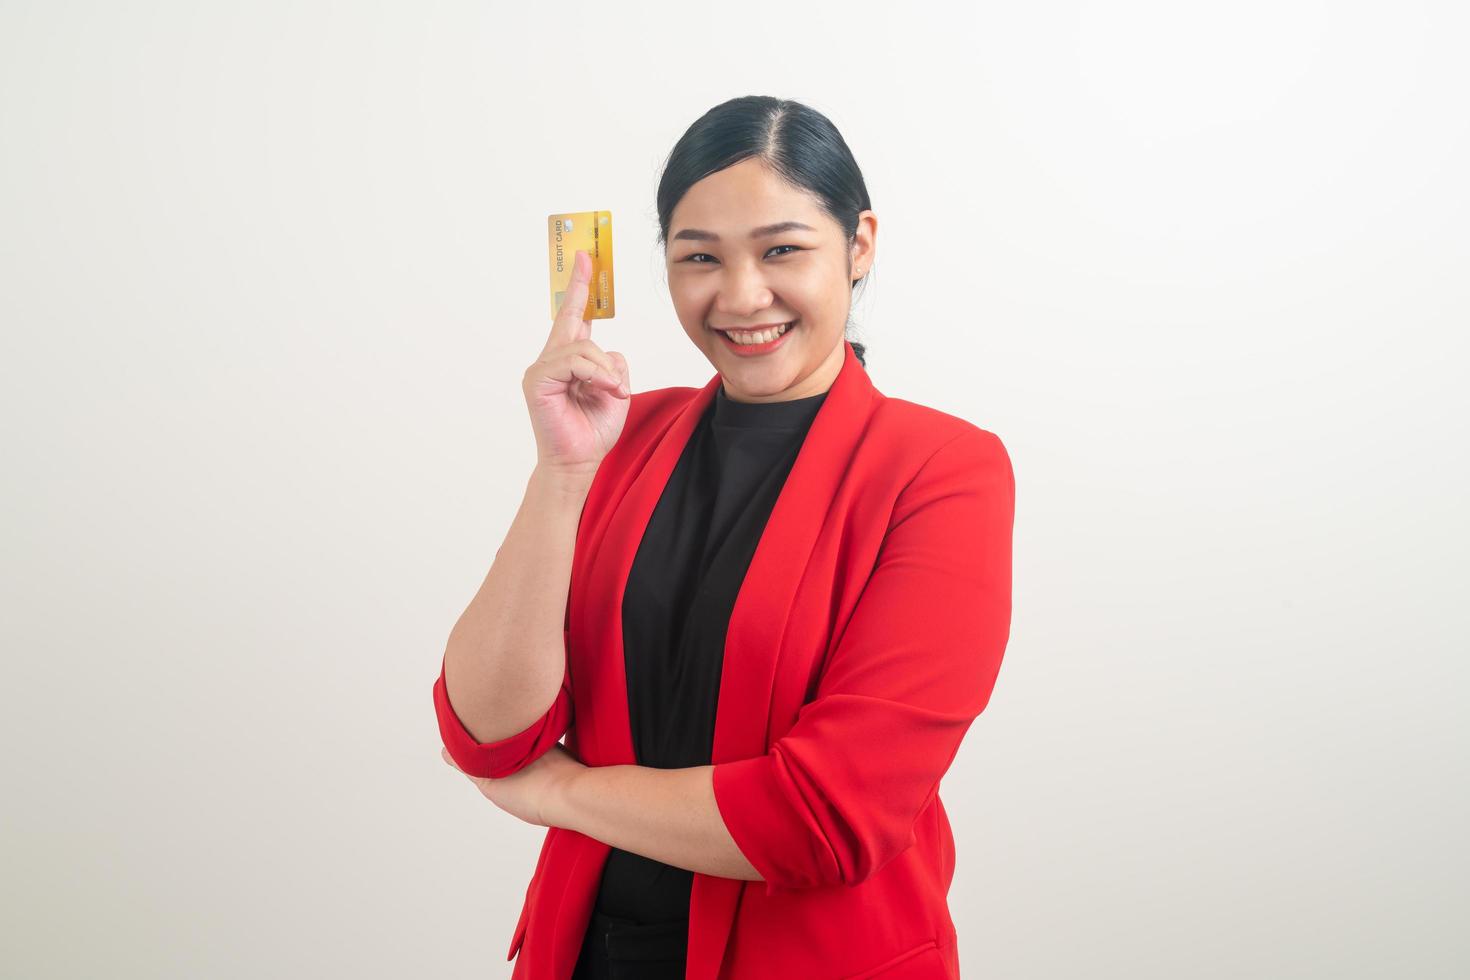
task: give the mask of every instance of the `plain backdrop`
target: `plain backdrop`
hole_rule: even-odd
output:
[[[714,372],[675,320],[655,234],[654,188],[672,143],[707,108],[741,94],[793,97],[830,115],[862,165],[879,220],[876,268],[854,317],[878,389],[961,416],[1003,438],[1017,474],[1013,630],[996,690],[942,785],[959,853],[950,899],[965,977],[1005,979],[1464,977],[1467,950],[1467,445],[1467,14],[1450,2],[884,4],[120,3],[0,2],[0,425],[3,429],[2,974],[21,978],[498,977],[544,831],[498,810],[441,760],[430,694],[449,629],[482,580],[519,502],[536,453],[518,380],[549,330],[544,218],[552,211],[614,211],[618,314],[592,337],[629,358],[635,390],[706,383]]]

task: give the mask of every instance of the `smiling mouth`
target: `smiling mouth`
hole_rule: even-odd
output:
[[[742,330],[713,328],[725,337],[727,341],[740,346],[756,346],[771,342],[788,332],[798,324],[798,320],[793,320],[775,327],[766,328],[759,330]]]

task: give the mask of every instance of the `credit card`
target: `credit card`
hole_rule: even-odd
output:
[[[587,303],[583,316],[585,320],[612,318],[614,314],[612,225],[611,211],[602,210],[548,215],[548,236],[552,318],[557,315],[572,278],[575,254],[579,250],[586,251],[593,262]]]

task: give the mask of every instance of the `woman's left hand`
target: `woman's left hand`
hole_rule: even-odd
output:
[[[501,809],[526,822],[543,827],[555,826],[552,821],[560,811],[565,787],[577,774],[587,768],[560,744],[554,744],[544,755],[512,775],[496,779],[468,776],[484,796]],[[446,749],[441,749],[441,756],[447,764],[461,772]]]

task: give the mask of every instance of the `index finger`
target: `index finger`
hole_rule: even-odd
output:
[[[572,277],[553,323],[551,340],[555,343],[564,344],[590,336],[590,323],[584,318],[590,287],[592,261],[584,250],[576,250],[574,257]]]

